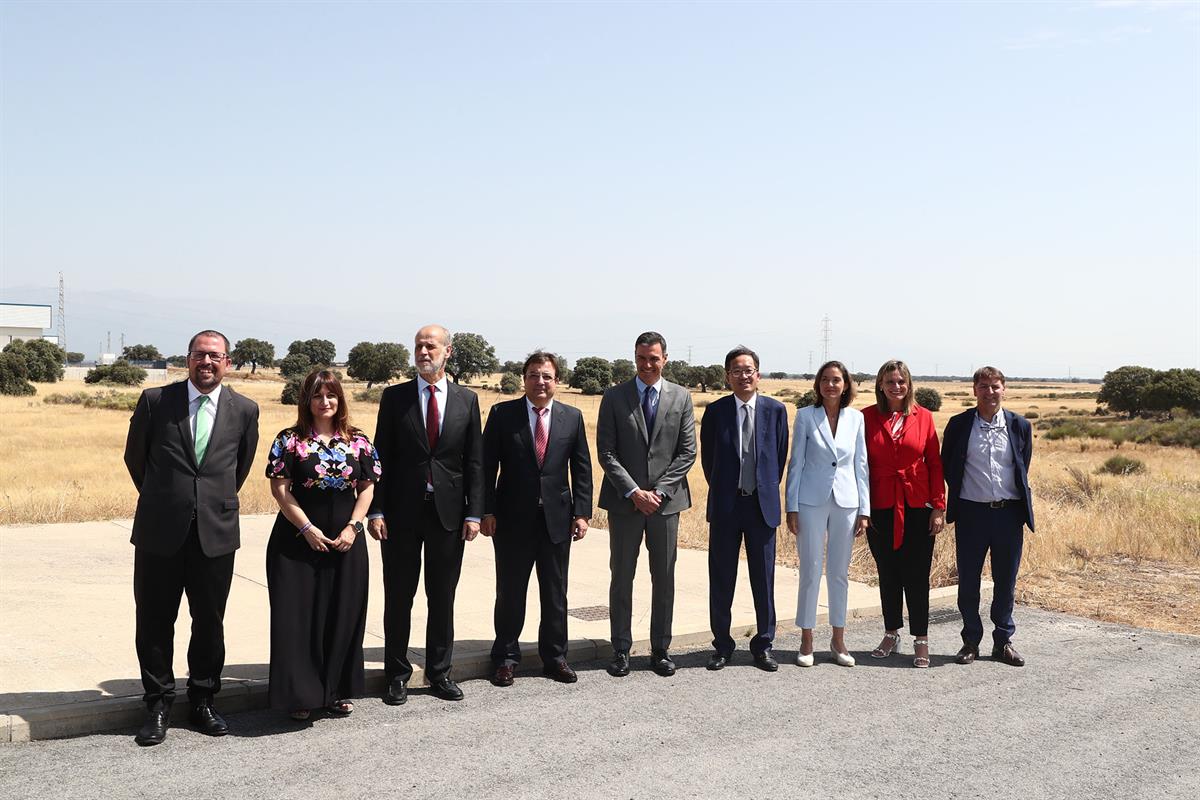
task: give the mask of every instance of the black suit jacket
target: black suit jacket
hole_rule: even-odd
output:
[[[185,542],[194,515],[201,548],[208,557],[226,555],[240,547],[238,491],[251,470],[258,439],[258,405],[223,384],[203,464],[196,465],[193,435],[189,424],[187,380],[143,391],[131,419],[123,458],[139,494],[130,543],[158,555],[173,555]]]
[[[574,517],[590,518],[592,511],[591,459],[581,411],[560,402],[553,402],[550,414],[549,436],[544,463],[539,469],[529,420],[526,397],[496,404],[491,410],[484,434],[485,512],[497,517],[497,536],[504,536],[512,528],[528,530],[535,520],[540,498],[551,542],[560,544],[572,538]]]
[[[442,417],[442,428],[434,453],[430,452],[418,391],[418,381],[414,380],[384,389],[381,399],[374,443],[379,456],[382,475],[375,488],[370,513],[382,513],[390,527],[397,518],[416,519],[422,510],[427,476],[431,474],[436,507],[441,524],[447,530],[459,530],[466,516],[482,517],[484,501],[483,461],[480,411],[476,393],[449,381],[445,398],[439,397],[439,411]]]
[[[943,435],[941,456],[949,490],[947,494],[947,523],[956,521],[971,428],[978,416],[975,408],[956,415],[949,420]],[[1030,530],[1034,531],[1034,518],[1032,496],[1028,480],[1028,471],[1032,453],[1032,429],[1027,419],[1015,412],[1003,410],[1009,441],[1015,455],[1014,461],[1017,483],[1022,491],[1026,514],[1026,523]]]
[[[711,523],[730,525],[737,522],[736,502],[741,466],[739,443],[740,419],[735,395],[730,394],[711,403],[705,410],[700,428],[701,462],[709,488],[707,506],[707,520]],[[789,428],[786,409],[781,403],[760,393],[755,401],[754,420],[754,434],[756,449],[755,473],[758,503],[766,525],[777,528],[781,523],[780,486],[788,459]]]

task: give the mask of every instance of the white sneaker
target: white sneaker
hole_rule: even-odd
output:
[[[796,664],[801,667],[810,667],[814,665],[814,657],[813,653],[805,654],[798,652],[796,658]]]

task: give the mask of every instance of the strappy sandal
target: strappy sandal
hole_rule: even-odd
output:
[[[348,716],[353,712],[354,707],[352,702],[344,700],[338,700],[333,702],[327,707],[330,714],[341,717]]]
[[[930,667],[930,659],[926,656],[916,656],[913,660],[913,666],[922,669]],[[928,649],[929,643],[927,638],[914,639],[914,648],[918,646],[924,646]]]
[[[307,721],[310,717],[311,712],[307,709],[299,709],[291,712],[289,716],[296,721]]]
[[[882,641],[880,646],[875,648],[870,654],[872,658],[880,659],[887,658],[898,650],[900,642],[900,637],[898,633],[887,632],[884,637],[884,641],[890,641],[892,645],[885,650]]]

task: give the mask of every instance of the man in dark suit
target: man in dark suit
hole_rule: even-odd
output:
[[[984,630],[979,611],[981,572],[989,550],[994,584],[991,617],[994,626],[992,657],[1012,666],[1024,666],[1025,660],[1012,645],[1015,586],[1022,552],[1024,525],[1034,530],[1032,496],[1027,479],[1032,452],[1032,429],[1025,417],[1000,407],[1005,393],[1005,377],[1000,370],[986,365],[975,372],[973,379],[976,408],[951,417],[944,432],[942,454],[947,484],[947,521],[955,523],[957,571],[959,576],[958,605],[963,618],[962,647],[955,658],[959,664],[971,664],[976,658]]]
[[[496,637],[491,651],[494,685],[510,686],[521,657],[519,638],[525,618],[527,589],[531,571],[536,565],[541,607],[538,647],[544,674],[560,682],[574,683],[578,676],[565,660],[567,649],[567,576],[571,541],[585,537],[592,508],[591,460],[581,411],[553,400],[557,384],[557,359],[552,353],[534,352],[523,365],[525,397],[493,406],[484,433],[485,516],[482,521],[482,534],[494,537],[497,591],[494,616]]]
[[[774,574],[777,527],[781,524],[780,485],[788,455],[788,424],[786,408],[778,401],[758,394],[759,358],[751,349],[740,347],[730,350],[725,359],[726,376],[733,393],[707,406],[700,429],[702,467],[709,485],[707,514],[710,530],[708,566],[710,582],[710,623],[714,636],[714,651],[706,668],[720,671],[730,660],[736,644],[730,634],[731,612],[739,561],[739,550],[744,538],[758,630],[749,645],[756,665],[765,671],[777,671],[778,665],[771,652],[776,626],[774,599]]]
[[[368,516],[370,534],[381,543],[385,597],[384,619],[385,641],[384,666],[388,684],[383,700],[390,705],[404,704],[413,668],[408,656],[412,604],[420,577],[423,548],[425,563],[425,588],[428,604],[425,675],[435,695],[446,700],[461,700],[462,691],[450,677],[454,634],[454,603],[465,543],[478,535],[484,495],[480,410],[476,394],[446,379],[445,364],[452,351],[450,333],[442,326],[432,325],[421,328],[415,336],[414,357],[418,378],[386,389],[381,397],[375,441],[382,469]]]
[[[174,626],[183,592],[187,595],[193,627],[188,653],[190,720],[202,733],[215,736],[227,734],[227,724],[213,708],[213,696],[219,691],[224,659],[223,617],[233,575],[234,555],[240,544],[238,491],[251,470],[258,438],[258,405],[221,383],[229,363],[229,341],[223,334],[209,329],[193,336],[187,351],[188,380],[142,391],[130,422],[124,459],[139,494],[131,541],[135,547],[134,592],[136,607],[136,644],[149,716],[134,740],[142,746],[163,742],[176,692],[173,665]]]
[[[648,550],[652,587],[650,631],[652,669],[662,677],[675,674],[675,665],[667,653],[671,640],[677,536],[680,512],[691,506],[687,475],[696,458],[695,424],[691,396],[687,389],[661,378],[667,359],[665,339],[658,332],[645,332],[635,340],[636,377],[606,391],[600,405],[596,433],[598,459],[605,473],[598,504],[609,512],[610,538],[610,625],[614,657],[607,670],[617,678],[629,675],[633,583],[643,536]]]

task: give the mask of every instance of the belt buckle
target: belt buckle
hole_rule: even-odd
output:
[[[989,502],[989,507],[993,509],[1001,509],[1005,507],[1007,500],[994,500]]]

